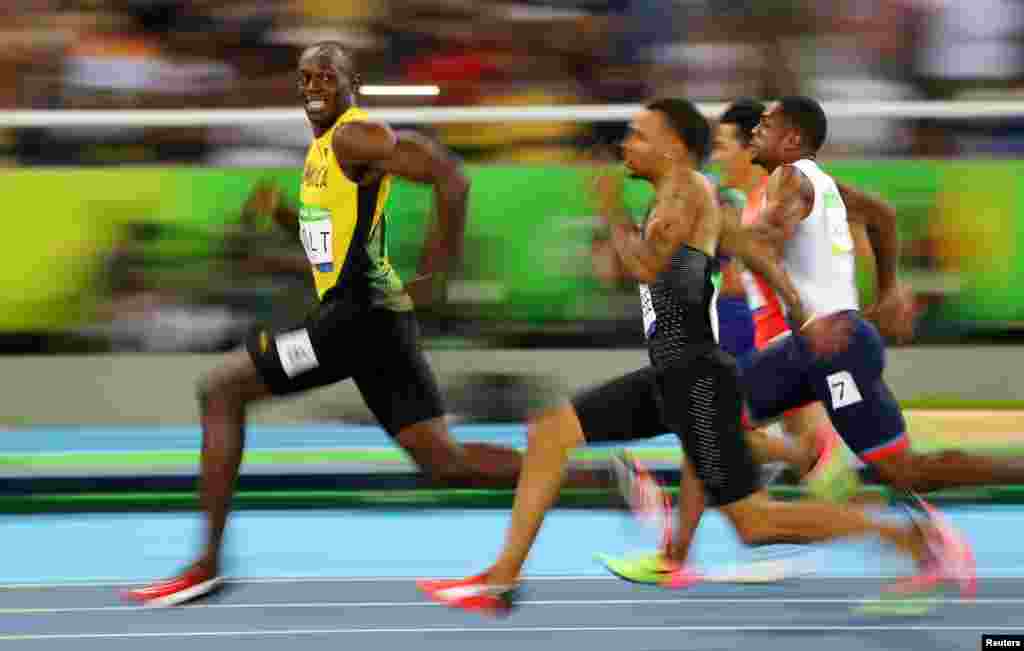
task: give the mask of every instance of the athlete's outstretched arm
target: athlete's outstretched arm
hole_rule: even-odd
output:
[[[880,198],[843,183],[836,183],[847,210],[848,220],[865,226],[876,260],[876,276],[879,294],[885,294],[896,288],[899,257],[899,242],[896,222],[897,218],[895,210],[886,202]]]
[[[645,238],[633,223],[621,217],[610,226],[613,244],[627,271],[637,280],[644,283],[653,283],[659,273],[668,268],[672,257],[687,240],[700,220],[705,217],[710,218],[707,212],[717,210],[701,177],[693,170],[683,170],[674,174],[659,191],[651,218],[646,227]]]
[[[432,185],[438,213],[428,232],[418,268],[419,275],[442,274],[451,271],[461,256],[467,212],[470,182],[458,160],[439,144],[415,132],[404,131],[397,133],[397,144],[391,156],[376,163],[375,167],[386,173],[393,174],[414,182]]]

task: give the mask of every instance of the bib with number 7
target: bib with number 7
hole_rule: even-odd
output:
[[[312,266],[319,272],[331,272],[334,268],[333,243],[333,231],[330,211],[322,208],[303,206],[300,211],[299,222],[301,239],[308,258]]]

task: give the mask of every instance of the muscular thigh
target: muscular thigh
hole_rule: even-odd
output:
[[[669,429],[662,420],[658,402],[655,397],[657,373],[653,367],[649,366],[583,391],[571,400],[587,442],[594,444],[621,442],[651,438],[668,433]]]
[[[342,302],[327,302],[317,306],[309,316],[294,325],[277,329],[261,328],[254,331],[246,340],[246,347],[263,381],[274,395],[287,395],[334,383],[352,376],[363,358],[358,354],[367,331],[365,310]]]
[[[438,383],[420,343],[418,326],[413,312],[395,312],[388,310],[375,310],[368,323],[373,334],[366,347],[366,357],[354,372],[354,380],[368,407],[385,430],[393,437],[409,427],[425,425],[424,431],[443,431],[440,423],[426,427],[427,422],[442,418],[445,411]]]
[[[741,395],[738,372],[733,359],[718,349],[679,366],[664,370],[658,375],[660,409],[663,419],[681,438],[684,449],[704,487],[712,506],[727,505],[749,496],[759,488],[759,473],[741,424]]]
[[[789,336],[738,360],[745,400],[751,416],[755,422],[769,421],[781,417],[789,410],[803,406],[818,399],[809,379],[813,363],[794,337]]]
[[[830,359],[816,370],[813,381],[815,392],[827,410],[831,422],[852,451],[867,460],[893,446],[904,445],[906,438],[906,428],[901,409],[883,378],[884,362],[884,351],[881,339],[874,327],[857,317],[850,344],[844,352]]]

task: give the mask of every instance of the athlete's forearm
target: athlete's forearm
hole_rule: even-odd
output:
[[[638,281],[644,283],[652,283],[657,279],[658,259],[648,243],[641,237],[634,226],[621,222],[612,225],[611,232],[612,244],[629,275]]]
[[[757,259],[754,265],[750,264],[750,257],[743,260],[751,270],[763,277],[770,286],[779,296],[787,307],[791,317],[798,327],[806,325],[812,317],[808,312],[788,274],[780,264],[773,260]]]
[[[750,237],[743,238],[744,246],[739,247],[739,256],[749,270],[761,276],[772,288],[787,307],[790,315],[798,326],[805,325],[810,317],[793,282],[782,265],[777,252],[770,247]]]
[[[782,265],[777,247],[771,240],[763,239],[753,226],[743,226],[727,221],[723,225],[719,249],[740,259],[748,270],[759,275],[769,284],[789,310],[791,317],[800,325],[804,325],[809,317],[793,282]]]
[[[462,257],[465,230],[467,219],[470,182],[460,170],[441,178],[433,187],[437,213],[437,219],[431,226],[425,241],[418,268],[419,275],[452,271]]]
[[[875,253],[877,282],[879,293],[883,294],[896,287],[899,262],[899,245],[897,232],[894,223],[892,229],[886,228],[881,229],[868,227],[867,232],[873,249]]]
[[[598,190],[595,194],[598,214],[608,225],[612,225],[620,223],[625,223],[632,224],[632,219],[630,216],[622,196],[622,192],[621,188],[613,188],[607,186]],[[616,181],[606,181],[606,183],[612,183]]]
[[[896,287],[899,261],[899,242],[896,211],[889,204],[878,198],[844,184],[839,184],[840,193],[847,208],[850,219],[864,224],[876,261],[876,280],[879,293],[882,294]]]

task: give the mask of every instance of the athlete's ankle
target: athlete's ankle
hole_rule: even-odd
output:
[[[682,566],[686,564],[687,556],[685,553],[669,552],[662,555],[663,560],[668,562],[674,565]]]
[[[217,575],[220,570],[220,561],[219,554],[208,551],[193,564],[193,568],[213,576]]]
[[[801,478],[806,479],[810,477],[812,472],[817,466],[821,458],[821,453],[815,448],[801,450],[802,452],[800,461],[799,474]]]
[[[661,552],[662,557],[666,560],[680,565],[685,564],[689,554],[690,546],[688,543],[684,544],[674,540],[669,544],[665,545]]]
[[[911,524],[902,529],[893,541],[900,551],[908,555],[915,563],[920,564],[927,560],[930,556],[930,552],[927,544],[925,528],[928,525],[920,524]]]
[[[499,585],[504,586],[517,584],[519,581],[519,573],[501,569],[496,566],[492,566],[481,575],[485,584],[490,585]]]

